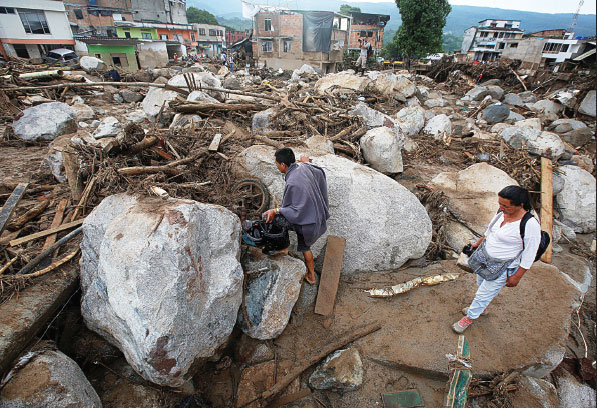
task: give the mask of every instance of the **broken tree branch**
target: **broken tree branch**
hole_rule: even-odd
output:
[[[75,221],[60,225],[59,227],[47,229],[48,230],[38,232],[24,237],[12,240],[9,243],[11,247],[13,247],[26,242],[39,238],[45,237],[52,234],[81,225],[85,219],[80,219]]]
[[[36,272],[31,273],[22,275],[10,275],[3,278],[5,279],[28,279],[40,276],[45,274],[51,271],[56,269],[62,265],[66,263],[76,256],[80,250],[80,247],[75,250],[61,259],[53,263],[47,267]]]
[[[44,258],[50,254],[55,250],[82,232],[83,228],[81,225],[80,227],[73,231],[68,234],[59,240],[57,242],[41,253],[21,269],[17,274],[20,275],[24,275],[32,271]]]
[[[276,148],[280,148],[284,146],[284,144],[280,142],[275,141],[265,136],[257,135],[253,135],[254,139],[268,145],[272,146]]]
[[[517,72],[514,69],[510,68],[511,72],[515,75],[518,80],[522,85],[525,91],[528,91],[526,84],[524,82]]]
[[[158,166],[139,166],[122,168],[117,170],[120,175],[127,176],[143,174],[153,174],[157,173],[162,172],[173,175],[178,174],[176,167],[188,164],[198,159],[203,155],[207,153],[207,149],[203,149],[195,154],[186,158],[170,162],[164,165]]]
[[[221,111],[231,112],[234,111],[241,112],[252,111],[260,111],[265,109],[264,105],[254,104],[237,104],[215,103],[210,103],[195,101],[188,101],[184,103],[171,103],[169,107],[173,109],[177,112],[189,113],[210,114],[214,112]]]
[[[29,183],[22,183],[17,185],[14,189],[12,193],[5,203],[0,211],[0,234],[3,232],[9,219],[12,215],[18,204],[24,195]]]
[[[15,220],[11,222],[6,227],[11,230],[15,230],[19,229],[25,225],[29,221],[37,217],[44,212],[49,205],[51,201],[46,199],[40,202],[26,212]]]

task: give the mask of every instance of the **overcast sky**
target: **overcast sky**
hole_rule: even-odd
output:
[[[494,0],[448,0],[452,5],[462,5],[486,7],[493,7],[497,8],[548,13],[575,13],[579,3],[579,0],[500,0],[499,2]],[[585,0],[580,12],[582,14],[596,14],[596,4],[595,0]],[[367,2],[390,2],[387,0],[357,0]]]

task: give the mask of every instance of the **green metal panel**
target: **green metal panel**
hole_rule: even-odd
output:
[[[402,391],[394,393],[382,395],[382,400],[384,408],[401,408],[422,407],[423,403],[421,397],[419,393],[416,389],[411,389],[413,390]]]

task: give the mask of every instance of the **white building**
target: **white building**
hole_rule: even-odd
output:
[[[42,55],[51,49],[62,48],[73,48],[75,44],[63,2],[58,0],[0,0],[0,49],[7,55],[40,60]]]
[[[465,31],[461,49],[461,53],[467,54],[468,59],[476,61],[491,61],[499,59],[506,45],[505,41],[511,39],[517,39],[522,38],[523,32],[520,28],[520,20],[502,20],[486,19],[478,22],[478,26],[469,28]]]
[[[197,33],[198,51],[205,54],[210,57],[219,55],[226,47],[226,30],[225,26],[199,23],[192,23]]]

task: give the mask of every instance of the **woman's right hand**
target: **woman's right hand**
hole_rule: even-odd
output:
[[[486,236],[482,236],[478,241],[471,245],[471,248],[477,248],[482,242],[485,237]]]

